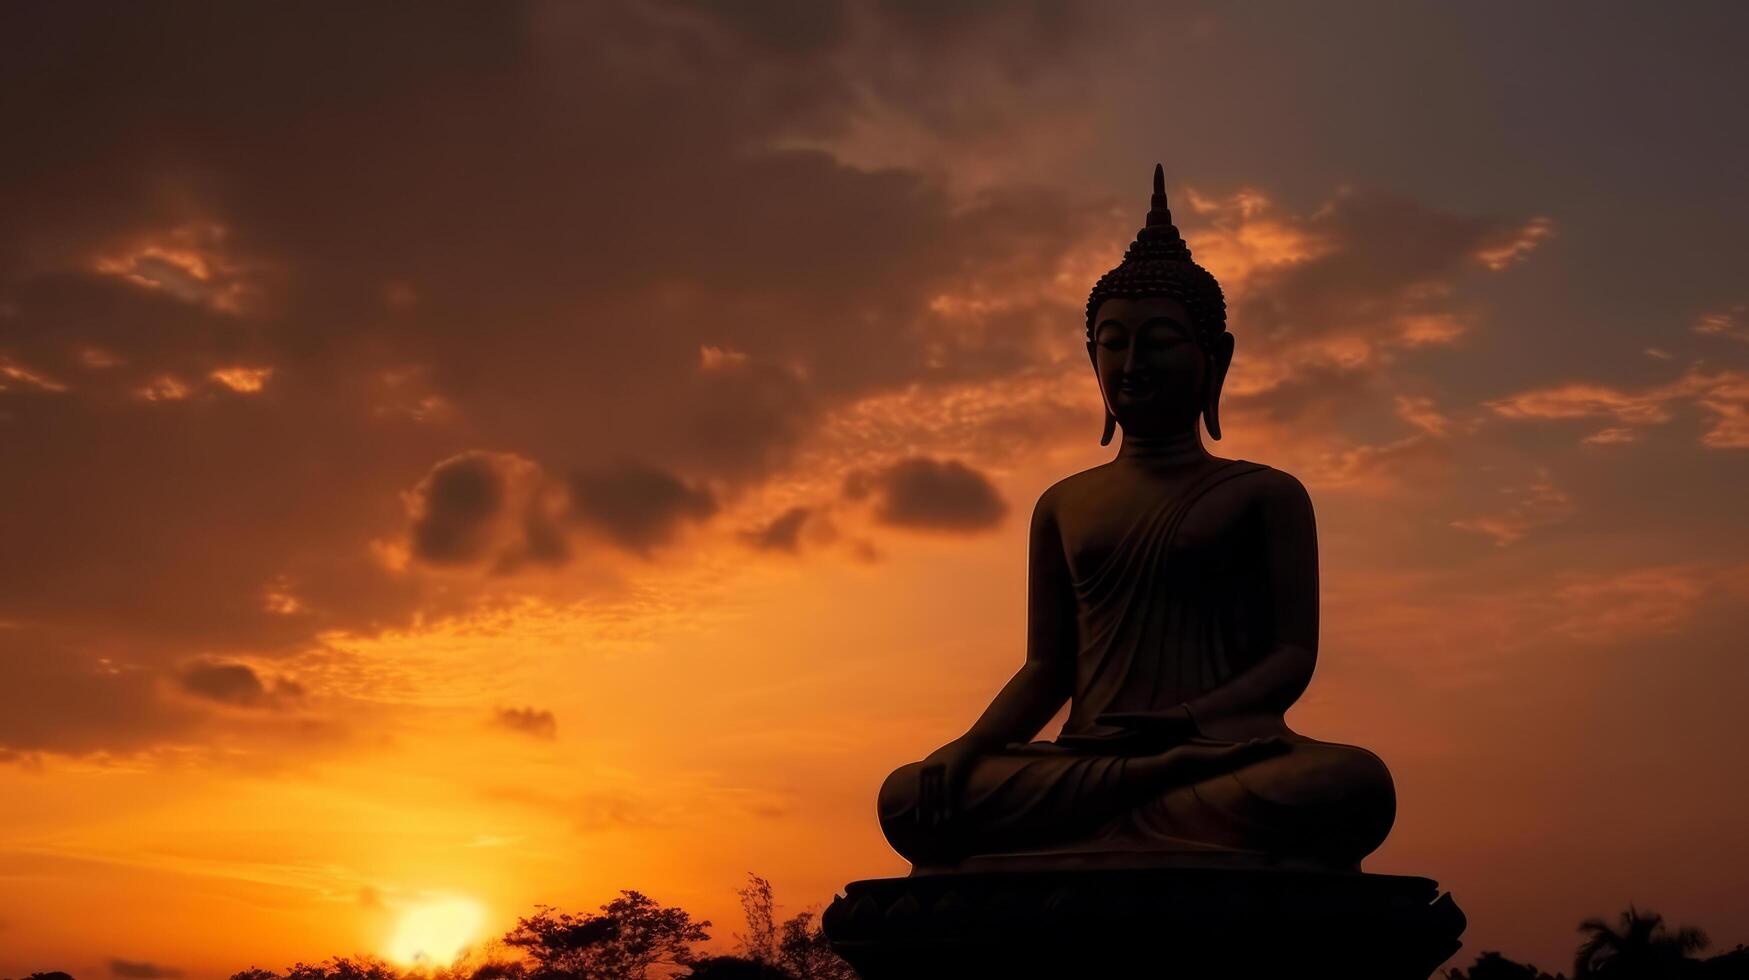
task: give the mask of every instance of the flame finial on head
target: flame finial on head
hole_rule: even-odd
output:
[[[1165,191],[1163,166],[1157,163],[1153,176],[1153,191],[1144,227],[1139,230],[1118,266],[1100,278],[1091,291],[1086,310],[1089,341],[1098,305],[1105,299],[1119,297],[1167,296],[1183,302],[1193,318],[1199,339],[1208,339],[1225,332],[1225,303],[1218,281],[1192,259],[1190,250],[1173,221]]]
[[[1170,260],[1192,262],[1190,250],[1174,223],[1165,191],[1163,166],[1157,163],[1153,179],[1153,191],[1144,227],[1138,231],[1135,243],[1131,247],[1126,258]]]

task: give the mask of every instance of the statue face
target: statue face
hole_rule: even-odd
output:
[[[1108,408],[1128,433],[1157,434],[1180,431],[1194,425],[1207,397],[1209,378],[1208,356],[1195,340],[1190,315],[1182,302],[1166,297],[1115,298],[1102,301],[1096,313],[1090,354]]]

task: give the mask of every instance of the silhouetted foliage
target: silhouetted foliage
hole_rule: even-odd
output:
[[[783,923],[779,945],[779,962],[798,980],[858,980],[854,969],[832,949],[829,940],[812,912],[803,912]]]
[[[799,980],[857,980],[854,970],[831,949],[830,943],[816,921],[814,913],[805,911],[777,926],[773,890],[768,880],[750,873],[748,885],[739,891],[747,926],[747,934],[739,937],[744,960],[772,968],[777,972],[772,975]]]
[[[1692,973],[1696,980],[1749,980],[1749,948],[1739,944],[1734,949],[1702,961]]]
[[[833,951],[812,910],[779,921],[770,882],[753,874],[740,892],[747,932],[738,935],[738,955],[694,956],[691,945],[708,940],[709,921],[695,921],[682,909],[663,906],[637,891],[625,891],[594,914],[575,915],[542,905],[500,940],[524,960],[495,960],[468,967],[402,972],[371,956],[334,957],[314,965],[298,962],[281,973],[253,967],[232,974],[229,980],[647,980],[656,965],[683,969],[680,973],[656,972],[680,980],[858,980],[854,970]],[[1741,945],[1703,961],[1692,956],[1708,944],[1706,935],[1696,928],[1668,929],[1661,915],[1629,906],[1612,925],[1594,917],[1578,926],[1585,938],[1577,953],[1575,980],[1749,980],[1749,949]],[[1442,980],[1567,980],[1493,951],[1483,951],[1468,968],[1450,967]],[[75,980],[66,972],[35,972],[22,980]]]
[[[758,963],[773,963],[777,956],[777,934],[773,891],[769,881],[749,872],[749,884],[738,891],[748,932],[737,938],[746,957]]]
[[[653,964],[686,965],[691,961],[690,944],[708,939],[708,921],[694,922],[684,909],[662,906],[637,891],[622,891],[620,897],[602,906],[600,914],[577,916],[540,905],[535,915],[519,919],[517,926],[502,939],[506,945],[519,950],[532,961],[526,975],[537,980],[644,980]]]
[[[384,961],[371,957],[334,957],[317,964],[296,963],[281,974],[253,967],[232,974],[229,980],[401,980],[401,973]]]
[[[1565,980],[1561,974],[1551,975],[1538,969],[1532,965],[1519,963],[1505,957],[1499,952],[1487,951],[1482,953],[1468,971],[1452,968],[1447,973],[1448,980]]]
[[[1576,952],[1575,977],[1605,980],[1661,980],[1685,975],[1687,965],[1696,962],[1689,955],[1708,946],[1709,939],[1698,929],[1682,927],[1672,931],[1666,928],[1662,916],[1654,912],[1642,912],[1630,905],[1613,926],[1598,918],[1585,919],[1578,930],[1587,937]]]
[[[692,965],[689,972],[681,975],[677,980],[797,980],[792,975],[769,963],[741,956],[718,956],[700,960]]]

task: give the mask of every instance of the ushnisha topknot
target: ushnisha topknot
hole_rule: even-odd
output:
[[[1093,340],[1094,318],[1101,302],[1111,298],[1169,297],[1183,303],[1192,318],[1197,341],[1204,346],[1226,332],[1226,311],[1223,293],[1215,277],[1191,259],[1191,251],[1174,224],[1165,193],[1163,166],[1155,165],[1151,206],[1144,224],[1117,267],[1103,275],[1092,288],[1086,308],[1086,326],[1089,343]]]

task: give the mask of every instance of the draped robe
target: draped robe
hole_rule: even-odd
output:
[[[1394,790],[1384,764],[1365,749],[1310,739],[1287,730],[1278,713],[1264,723],[1287,742],[1286,751],[1219,773],[1165,786],[1131,777],[1132,761],[1139,750],[1100,738],[1126,734],[1096,720],[1107,712],[1162,711],[1190,701],[1224,683],[1273,649],[1272,597],[1258,568],[1267,545],[1262,524],[1244,508],[1244,482],[1270,470],[1258,464],[1227,460],[1191,482],[1181,493],[1147,499],[1107,553],[1071,571],[1077,618],[1074,686],[1068,718],[1057,740],[1014,743],[977,759],[945,825],[928,826],[920,808],[920,762],[903,767],[890,777],[881,792],[880,817],[889,841],[920,868],[1000,866],[1001,858],[1121,855],[1270,863],[1296,860],[1319,866],[1351,868],[1382,841],[1394,818]]]

